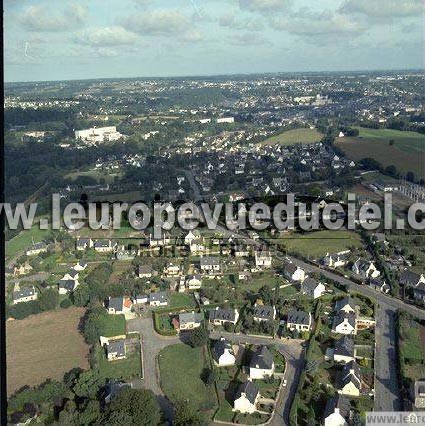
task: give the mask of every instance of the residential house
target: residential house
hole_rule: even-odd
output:
[[[250,379],[263,379],[267,377],[270,377],[274,374],[275,366],[273,355],[266,346],[259,346],[254,353],[251,359],[249,366],[249,375]]]
[[[224,338],[220,338],[220,340],[217,340],[213,346],[212,350],[212,354],[215,361],[218,366],[229,366],[235,364],[236,360],[232,346],[230,342]]]
[[[406,269],[400,274],[400,278],[399,280],[401,285],[407,288],[413,288],[413,295],[416,300],[420,300],[425,303],[425,276],[422,274],[418,274],[413,272]]]
[[[149,296],[149,305],[154,307],[159,306],[167,306],[169,301],[169,299],[167,294],[164,290],[164,292],[159,292],[151,293]]]
[[[328,252],[322,260],[324,266],[331,268],[336,268],[344,266],[348,263],[348,253],[350,253],[350,249],[346,251],[340,252],[333,254],[329,254]]]
[[[70,270],[70,272],[64,274],[62,280],[74,280],[74,281],[78,280],[79,276],[79,272],[74,268]]]
[[[353,335],[357,334],[356,314],[352,312],[347,313],[343,311],[338,311],[334,317],[332,327],[332,332],[336,333],[348,335]]]
[[[236,324],[238,320],[239,316],[239,312],[235,309],[226,309],[218,307],[214,309],[209,311],[209,322],[215,325],[223,325],[227,323]]]
[[[353,300],[348,296],[343,298],[336,301],[335,306],[335,311],[338,312],[342,311],[345,313],[355,313],[356,309]]]
[[[287,329],[292,330],[290,331],[296,330],[299,332],[310,331],[312,323],[312,318],[311,313],[298,310],[291,310],[287,316]]]
[[[47,244],[44,242],[37,242],[39,243],[35,243],[28,249],[27,249],[25,254],[28,256],[37,255],[41,253],[47,252]]]
[[[257,322],[270,321],[274,320],[276,317],[276,309],[274,306],[256,305],[253,309],[253,320]]]
[[[344,366],[336,387],[339,394],[350,396],[360,396],[362,388],[362,378],[360,368],[358,364],[354,361],[350,361],[350,362],[344,365]]]
[[[218,273],[221,271],[221,267],[219,258],[215,257],[202,257],[200,260],[200,267],[201,271],[208,273]]]
[[[250,381],[243,383],[239,386],[235,396],[233,412],[234,411],[251,414],[257,410],[256,405],[258,401],[260,395],[258,390],[254,384]]]
[[[324,419],[324,426],[348,426],[350,417],[350,402],[347,398],[342,395],[337,394],[337,395],[327,401],[323,417]]]
[[[380,272],[376,267],[372,261],[369,261],[358,259],[354,263],[352,267],[352,271],[356,274],[359,275],[364,278],[377,278],[380,274]]]
[[[233,251],[235,257],[248,257],[250,253],[250,250],[248,246],[246,245],[240,244],[238,244],[234,246]]]
[[[378,279],[376,279],[372,278],[368,280],[368,286],[376,291],[381,292],[387,294],[390,292],[390,287],[385,281]]]
[[[185,283],[185,284],[189,290],[193,290],[198,289],[202,286],[202,279],[201,275],[195,274],[197,275],[191,275],[187,276]]]
[[[35,289],[34,286],[30,288],[24,288],[18,291],[14,291],[12,295],[12,300],[14,305],[20,303],[27,302],[35,300],[37,300],[38,296],[38,294]]]
[[[110,403],[112,399],[113,399],[120,393],[122,389],[128,388],[132,388],[132,384],[131,383],[121,382],[114,380],[109,380],[105,388],[105,404],[106,404]]]
[[[196,230],[189,230],[188,234],[185,236],[184,241],[185,245],[186,245],[190,246],[192,242],[201,238],[201,234],[200,234],[199,230],[195,229]]]
[[[255,253],[255,266],[258,268],[268,268],[272,266],[272,257],[269,250],[261,249],[263,250],[256,250]]]
[[[115,256],[117,260],[126,261],[135,259],[135,258],[138,254],[138,250],[134,249],[126,249],[125,247],[121,247],[115,252]]]
[[[414,404],[417,409],[425,409],[425,380],[416,380],[414,386]]]
[[[27,262],[24,263],[18,266],[14,266],[13,269],[13,276],[18,276],[25,275],[29,273],[33,270],[33,267]]]
[[[347,335],[335,341],[335,344],[333,352],[333,360],[338,363],[343,363],[345,364],[355,360],[355,347],[353,339]]]
[[[283,261],[283,273],[285,277],[289,280],[294,281],[303,281],[305,278],[305,271],[293,263],[289,261]]]
[[[125,339],[116,339],[118,340],[113,340],[108,342],[105,346],[106,346],[106,350],[107,356],[108,361],[113,361],[122,359],[126,358],[126,350]]]
[[[111,240],[97,240],[94,244],[93,246],[95,251],[102,253],[106,253],[111,252],[115,249],[114,248]]]
[[[115,297],[113,298],[109,298],[108,307],[108,313],[111,314],[123,314],[131,312],[132,305],[132,301],[127,297]]]
[[[73,267],[74,270],[78,272],[84,271],[87,267],[87,263],[83,261],[81,261]]]
[[[178,276],[181,274],[182,270],[181,265],[178,265],[173,263],[169,263],[164,269],[164,271],[163,271],[165,276],[173,277]]]
[[[94,243],[93,244],[93,240],[89,238],[78,238],[76,241],[76,250],[81,251],[83,251],[89,248],[92,248]]]
[[[153,270],[151,266],[149,265],[139,265],[137,268],[137,277],[140,278],[151,278],[153,274]]]
[[[203,319],[203,315],[200,313],[191,312],[189,313],[181,313],[180,312],[178,321],[179,325],[179,329],[180,331],[185,330],[189,330],[197,328],[201,326]]]
[[[302,282],[301,287],[301,293],[306,295],[315,299],[321,296],[325,293],[326,289],[324,285],[325,284],[319,283],[315,280],[312,278],[308,277]]]
[[[136,304],[147,304],[149,299],[148,295],[137,295],[134,300],[133,302]]]
[[[70,279],[61,279],[58,286],[59,294],[62,295],[70,293],[74,291],[79,286],[79,282],[78,280]]]

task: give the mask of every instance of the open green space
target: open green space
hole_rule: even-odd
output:
[[[141,374],[141,367],[140,353],[139,349],[134,352],[127,355],[127,358],[120,360],[112,361],[108,361],[104,352],[104,348],[98,348],[96,355],[97,355],[97,359],[98,367],[100,375],[108,379],[126,379],[138,376],[139,378]]]
[[[101,328],[103,336],[108,337],[118,336],[126,334],[126,323],[124,315],[109,315],[101,318],[101,322],[102,320]]]
[[[359,136],[355,137],[351,137],[337,138],[335,142],[336,146],[343,150],[347,157],[355,160],[359,160],[368,157],[373,158],[384,166],[394,165],[401,173],[414,172],[417,177],[425,177],[425,135],[415,132],[394,130],[390,129],[372,129],[359,127]]]
[[[28,249],[35,241],[35,243],[43,241],[44,239],[48,237],[51,231],[49,230],[43,230],[39,229],[38,224],[34,224],[31,229],[23,230],[17,235],[10,240],[6,242],[6,256],[10,258],[16,255],[25,254],[26,249]]]
[[[167,397],[173,401],[180,400],[187,400],[194,409],[205,411],[213,408],[215,404],[215,399],[213,389],[206,386],[201,378],[202,370],[208,366],[203,352],[204,348],[193,348],[184,344],[177,344],[164,348],[159,355],[159,362],[161,387]]]
[[[297,253],[305,257],[316,258],[324,256],[328,253],[334,253],[346,250],[353,247],[357,248],[362,246],[361,238],[357,233],[348,231],[340,230],[335,231],[329,230],[323,230],[325,231],[312,232],[305,234],[297,234],[285,235],[279,239],[279,244],[284,245],[288,253]]]
[[[262,144],[268,144],[266,145],[275,144],[287,145],[302,144],[311,144],[317,142],[319,142],[324,135],[315,129],[305,128],[300,128],[298,129],[288,130],[281,133],[277,135],[271,137],[262,142]]]

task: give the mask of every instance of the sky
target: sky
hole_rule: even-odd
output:
[[[424,68],[424,50],[423,37],[425,0],[85,0],[4,0],[4,57],[5,81],[40,81],[98,78],[206,75],[249,73],[409,69]]]

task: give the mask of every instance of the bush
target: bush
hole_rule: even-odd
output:
[[[30,315],[36,314],[41,312],[40,304],[39,304],[38,300],[34,300],[36,301],[25,302],[14,305],[9,307],[8,312],[8,316],[17,319],[17,320],[26,318]]]
[[[65,299],[60,303],[60,307],[66,309],[70,307],[71,305],[72,307],[72,303],[69,299]]]
[[[59,294],[57,290],[53,288],[50,288],[40,293],[38,300],[39,300],[40,308],[42,311],[46,311],[55,309],[58,305],[59,301]]]

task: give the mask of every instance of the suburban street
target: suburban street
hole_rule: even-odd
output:
[[[395,309],[384,302],[380,302],[376,314],[376,320],[377,326],[375,332],[375,400],[374,411],[400,411],[400,401],[399,388],[397,378],[397,370],[398,366],[395,345],[395,340],[396,314]]]

